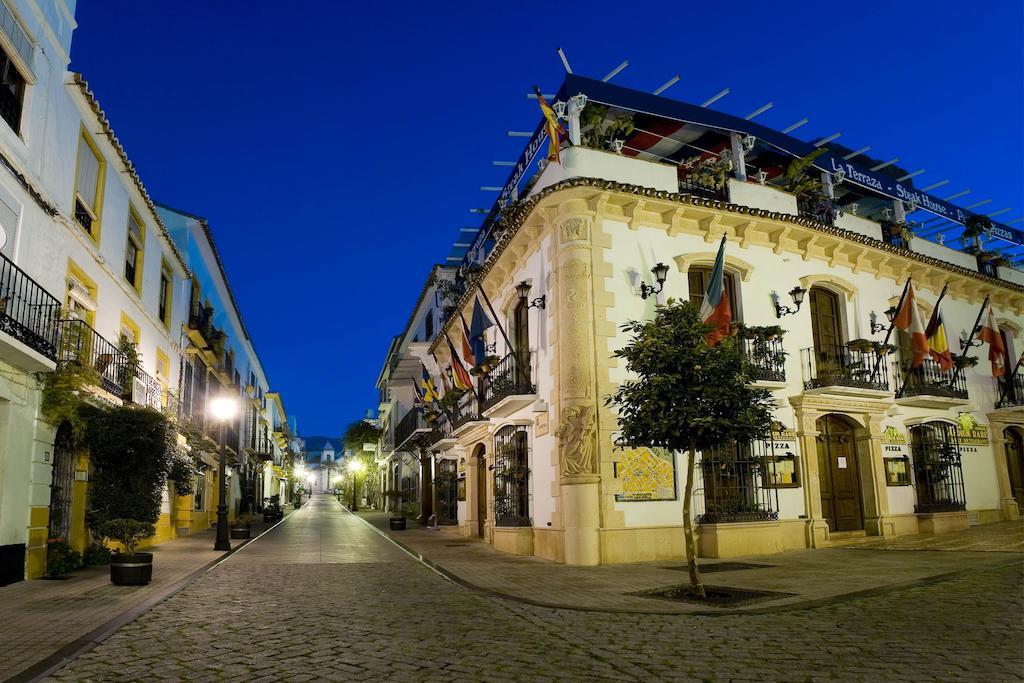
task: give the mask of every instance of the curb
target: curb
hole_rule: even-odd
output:
[[[542,601],[506,593],[476,584],[461,577],[385,532],[343,506],[346,512],[357,518],[378,534],[416,559],[433,571],[456,584],[478,593],[503,600],[549,609],[599,613],[652,615],[686,617],[693,616],[708,617],[724,617],[742,615],[759,615],[811,609],[910,588],[930,585],[972,573],[997,570],[1016,565],[1024,565],[1024,558],[980,569],[976,568],[962,569],[913,580],[826,597],[781,605],[749,609],[698,610],[682,612],[665,610],[592,607]]]
[[[119,629],[194,582],[236,553],[267,534],[289,519],[290,513],[281,520],[268,527],[256,536],[236,546],[168,587],[163,591],[128,609],[80,637],[63,646],[50,655],[7,679],[4,683],[32,683],[42,680],[67,665],[105,640]]]

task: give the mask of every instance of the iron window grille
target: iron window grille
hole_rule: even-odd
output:
[[[911,428],[911,446],[916,484],[917,503],[914,512],[923,513],[962,511],[966,509],[965,495],[957,427],[945,422],[929,422]]]
[[[525,427],[510,425],[500,429],[495,433],[494,493],[495,526],[510,527],[533,526],[529,513],[529,459],[528,434]]]
[[[778,519],[778,491],[772,484],[777,478],[774,472],[776,455],[773,441],[769,439],[760,439],[748,442],[734,442],[727,446],[709,450],[702,454],[699,469],[702,479],[702,486],[699,497],[703,499],[703,512],[698,515],[697,522],[703,524],[730,522],[765,521]]]
[[[458,523],[457,507],[458,499],[458,486],[457,463],[453,460],[438,460],[438,472],[435,478],[434,483],[436,488],[438,505],[437,510],[437,520],[439,525],[453,525]]]

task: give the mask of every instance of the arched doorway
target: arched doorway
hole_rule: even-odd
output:
[[[844,531],[855,531],[864,529],[863,509],[856,442],[853,425],[841,416],[829,414],[817,420],[817,451],[822,512],[831,532]]]
[[[1016,501],[1019,509],[1024,510],[1024,438],[1019,430],[1014,428],[1008,428],[1004,430],[1005,444],[1005,455],[1007,462],[1007,468],[1010,482],[1011,494]]]
[[[476,515],[477,521],[476,536],[485,537],[485,526],[487,515],[487,492],[486,488],[487,472],[486,451],[483,444],[478,444],[474,450],[473,457],[476,464]]]
[[[71,425],[65,421],[58,428],[55,436],[49,512],[49,528],[48,533],[50,537],[61,537],[68,541],[71,529],[71,523],[75,462]]]

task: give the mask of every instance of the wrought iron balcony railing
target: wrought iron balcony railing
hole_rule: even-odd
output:
[[[785,356],[781,338],[773,339],[741,339],[740,344],[746,372],[756,381],[786,382],[785,367]]]
[[[460,399],[458,403],[453,409],[451,413],[451,422],[453,430],[458,428],[470,422],[481,420],[479,405],[476,395],[471,391],[467,391]]]
[[[996,409],[1024,405],[1024,376],[1019,372],[1011,377],[998,378],[997,383],[997,401],[995,405]]]
[[[712,184],[706,182],[702,182],[696,175],[692,175],[679,178],[679,193],[686,194],[724,201],[728,199],[725,186],[717,187]]]
[[[843,346],[823,346],[801,350],[801,363],[803,371],[805,389],[813,389],[838,386],[884,391],[889,391],[889,381],[887,365],[884,358],[871,351],[855,351]]]
[[[482,409],[486,410],[508,396],[519,395],[527,395],[536,393],[536,388],[531,379],[531,353],[510,353],[502,359],[481,379]]]
[[[949,371],[943,371],[939,364],[927,358],[922,365],[916,368],[909,368],[909,362],[903,361],[893,362],[893,369],[897,385],[899,389],[896,398],[927,395],[961,399],[968,399],[968,391],[966,377],[962,371],[958,372],[954,369]]]
[[[125,395],[125,385],[130,386],[129,382],[132,376],[131,369],[123,356],[116,347],[82,320],[70,319],[61,321],[60,326],[60,356],[58,360],[61,364],[76,363],[90,367],[98,374],[100,387],[120,398]]]
[[[61,309],[60,302],[6,257],[0,254],[0,330],[8,334],[52,360],[58,361],[59,322]]]
[[[401,448],[411,439],[414,434],[421,432],[426,432],[428,428],[426,421],[423,417],[422,412],[418,409],[414,408],[406,413],[395,428],[395,442],[396,448]]]

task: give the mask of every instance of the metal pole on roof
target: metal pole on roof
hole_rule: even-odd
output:
[[[560,46],[556,50],[562,62],[566,72],[569,74],[573,73],[566,56],[564,52]]]
[[[785,135],[793,131],[809,122],[809,119],[805,117],[789,126],[782,131]]]
[[[704,102],[699,106],[706,108],[723,97],[730,93],[730,88],[726,88],[721,91]]]
[[[625,59],[622,63],[606,75],[602,80],[603,82],[607,82],[619,73],[629,65],[629,61]]]
[[[510,130],[506,132],[508,137],[532,137],[533,133],[525,131],[514,131]]]
[[[746,121],[747,120],[751,120],[756,117],[773,107],[773,102],[769,102],[744,117]]]
[[[869,146],[865,146],[848,154],[843,156],[843,160],[849,160],[866,152],[872,148]]]
[[[840,137],[842,134],[841,132],[837,132],[827,137],[821,139],[813,143],[813,147],[821,147],[826,144]]]
[[[948,178],[943,180],[939,181],[928,186],[922,189],[922,191],[930,191],[949,183]]]
[[[894,157],[888,161],[878,164],[870,169],[872,171],[877,171],[882,169],[899,161],[899,157]]]
[[[664,84],[652,92],[655,95],[659,95],[680,80],[680,75],[676,74]]]
[[[515,166],[515,162],[507,161],[501,161],[493,160],[491,164],[495,166],[510,167]]]
[[[971,188],[966,190],[962,191],[952,195],[945,198],[945,201],[950,201],[966,195],[972,192]]]
[[[920,169],[913,172],[906,174],[901,177],[897,178],[897,182],[901,182],[909,179],[921,174],[925,172],[925,169]]]

